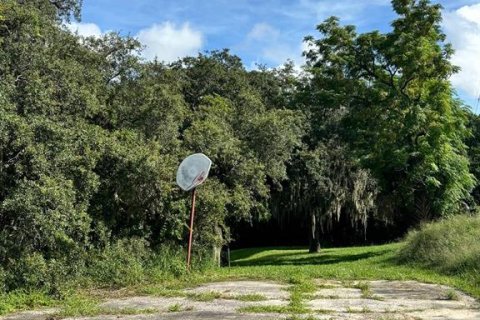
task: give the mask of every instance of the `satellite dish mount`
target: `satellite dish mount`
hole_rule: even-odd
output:
[[[196,191],[196,187],[203,183],[207,179],[212,162],[207,156],[201,153],[197,153],[189,156],[182,161],[177,171],[176,182],[181,189],[185,191],[191,191],[191,203],[190,220],[189,235],[187,259],[187,269],[190,270],[191,260],[191,253],[193,234],[193,229],[195,210]]]

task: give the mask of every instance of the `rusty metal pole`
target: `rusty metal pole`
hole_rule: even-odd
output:
[[[195,187],[192,191],[191,204],[190,220],[189,237],[188,247],[187,260],[187,270],[190,270],[191,262],[191,253],[192,245],[193,233],[193,229],[195,210],[196,191]]]

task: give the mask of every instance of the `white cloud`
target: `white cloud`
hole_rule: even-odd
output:
[[[480,3],[474,5],[461,7],[461,8],[457,10],[457,13],[461,16],[467,20],[471,22],[480,23]]]
[[[462,68],[461,71],[452,77],[452,82],[454,86],[462,90],[476,98],[480,93],[480,3],[474,5],[461,7],[457,10],[444,12],[443,29],[447,36],[447,40],[452,43],[455,50],[455,54],[452,58],[452,63]]]
[[[66,25],[68,29],[72,32],[77,33],[81,36],[88,37],[90,36],[99,37],[103,34],[99,26],[93,23],[84,23],[72,22]]]
[[[172,62],[179,58],[191,55],[197,54],[202,47],[203,43],[203,36],[201,32],[196,30],[193,30],[190,25],[186,23],[178,27],[174,24],[168,21],[161,24],[155,24],[145,29],[140,30],[136,36],[141,43],[146,46],[142,54],[143,57],[149,60],[153,60],[156,56],[159,60],[166,62]]]
[[[247,36],[248,39],[257,40],[262,40],[270,38],[271,39],[275,39],[279,36],[279,31],[268,24],[266,23],[258,23],[257,22]]]

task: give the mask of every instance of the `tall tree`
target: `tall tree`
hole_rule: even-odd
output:
[[[222,210],[216,212],[217,217],[212,225],[202,224],[207,228],[211,228],[217,224],[227,232],[226,219],[233,224],[241,220],[252,221],[270,215],[267,204],[271,186],[279,183],[287,178],[286,168],[292,157],[292,150],[300,145],[300,138],[302,134],[302,118],[301,113],[268,105],[269,101],[263,99],[263,89],[252,85],[250,74],[246,71],[238,57],[230,55],[227,51],[218,51],[196,57],[187,58],[171,66],[181,74],[185,99],[192,113],[187,119],[183,133],[184,146],[193,152],[204,152],[212,158],[213,164],[211,175],[211,187],[226,192],[225,197],[218,195],[211,188],[210,194],[212,203],[224,202]],[[209,210],[209,205],[205,205],[205,210]]]
[[[342,121],[345,115],[345,110],[334,103],[321,96],[326,88],[323,83],[318,82],[312,73],[313,69],[306,69],[307,73],[300,76],[294,74],[294,71],[288,63],[285,67],[274,71],[269,78],[274,76],[277,80],[270,84],[269,96],[276,97],[271,93],[280,92],[283,99],[279,99],[280,105],[302,112],[305,120],[302,145],[295,149],[293,160],[288,169],[288,180],[283,181],[280,189],[275,190],[271,205],[274,218],[280,221],[289,219],[293,217],[303,217],[307,220],[310,246],[310,252],[319,252],[322,234],[330,232],[340,219],[345,217],[355,229],[360,227],[365,228],[367,223],[367,217],[375,211],[375,201],[377,192],[376,183],[367,169],[362,169],[353,157],[346,143],[341,137]],[[270,73],[262,74],[263,79],[268,77]]]
[[[90,198],[98,186],[97,176],[92,172],[101,151],[101,142],[105,136],[101,130],[86,120],[98,112],[101,107],[96,95],[102,74],[94,68],[85,68],[86,62],[92,53],[80,45],[76,37],[60,28],[60,20],[54,5],[48,1],[21,1],[5,0],[0,7],[0,57],[0,166],[0,263],[9,271],[18,269],[20,264],[44,259],[61,263],[69,259],[80,261],[89,241],[91,219],[87,212]],[[21,272],[12,272],[12,278],[22,278]],[[70,270],[70,266],[66,263],[64,268]]]
[[[370,169],[379,180],[382,188],[380,211],[401,214],[403,219],[411,224],[419,221],[453,213],[469,195],[474,183],[474,177],[470,174],[464,141],[466,136],[465,115],[452,90],[449,77],[459,69],[451,65],[449,58],[453,51],[450,45],[445,43],[445,35],[440,31],[441,7],[426,0],[392,0],[393,9],[400,16],[392,23],[393,31],[383,34],[377,31],[358,35],[353,26],[341,26],[337,18],[330,18],[318,26],[322,38],[307,37],[311,47],[307,54],[308,63],[315,81],[323,85],[318,94],[321,99],[346,110],[344,136],[358,156],[365,167]]]

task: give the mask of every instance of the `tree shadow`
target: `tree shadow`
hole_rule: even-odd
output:
[[[252,259],[245,261],[236,261],[231,264],[234,266],[268,266],[291,265],[325,265],[357,261],[371,258],[383,255],[389,251],[387,250],[382,250],[380,251],[359,253],[353,254],[344,254],[340,255],[337,253],[333,254],[328,252],[313,254],[309,254],[306,252],[297,252],[287,253],[283,252],[279,253],[274,253],[260,257],[256,259]]]
[[[306,248],[303,246],[287,246],[283,247],[262,247],[250,248],[240,249],[234,250],[234,253],[232,252],[234,256],[233,260],[241,260],[249,258],[254,255],[267,251],[288,251],[299,250],[303,250]],[[287,254],[284,252],[275,252],[261,257],[264,258],[274,256],[282,256]]]

